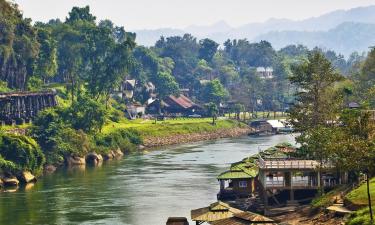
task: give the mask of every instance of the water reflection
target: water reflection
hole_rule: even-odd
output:
[[[191,209],[202,207],[215,201],[218,188],[216,176],[227,168],[230,164],[258,151],[258,145],[263,149],[281,142],[294,140],[292,136],[284,135],[256,138],[246,137],[235,139],[227,139],[163,148],[144,154],[137,154],[128,156],[122,160],[109,162],[100,167],[76,168],[58,171],[41,179],[32,187],[21,187],[19,191],[12,193],[0,193],[0,224],[100,224],[161,225],[165,223],[168,216],[184,216],[189,218]]]

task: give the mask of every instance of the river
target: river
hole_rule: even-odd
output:
[[[264,149],[282,142],[294,142],[294,135],[278,135],[263,137],[245,137],[202,142],[162,148],[158,150],[126,156],[124,159],[107,163],[100,167],[81,169],[61,169],[53,174],[44,176],[33,186],[21,187],[17,192],[9,193],[0,193],[0,224],[9,225],[23,225],[30,224],[34,225],[51,224],[113,224],[136,225],[164,225],[169,216],[182,216],[190,219],[190,210],[206,206],[216,201],[216,197],[219,187],[216,176],[227,169],[231,164],[257,152],[258,148]]]

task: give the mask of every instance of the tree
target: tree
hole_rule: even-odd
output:
[[[4,0],[0,0],[0,56],[0,78],[2,81],[6,81],[9,88],[24,90],[26,87],[28,78],[33,74],[35,61],[39,51],[39,45],[37,41],[36,32],[35,28],[31,24],[31,19],[24,19],[16,4],[10,3]]]
[[[166,97],[170,95],[178,95],[179,91],[178,84],[175,80],[172,75],[166,72],[158,72],[156,76],[153,80],[153,84],[154,83],[156,87],[156,91],[158,94],[159,99],[161,100]]]
[[[73,103],[71,107],[65,112],[65,116],[66,120],[71,124],[74,129],[78,130],[82,130],[86,132],[92,133],[96,133],[100,131],[104,125],[107,117],[107,112],[102,104],[92,99],[85,95],[82,94],[78,96],[77,101]]]
[[[218,112],[218,108],[216,104],[212,102],[210,102],[204,106],[206,106],[206,108],[208,115],[212,117],[212,124],[215,125],[216,125],[216,121]]]
[[[227,91],[218,79],[215,79],[211,81],[204,85],[201,95],[201,99],[207,102],[212,102],[218,105],[228,96],[228,92]]]
[[[66,23],[74,23],[78,21],[84,21],[92,23],[95,23],[96,17],[91,14],[90,11],[90,7],[88,6],[84,6],[86,7],[73,7],[72,9],[69,13],[69,15],[66,19]]]
[[[299,90],[296,96],[297,103],[293,107],[290,113],[291,119],[295,127],[298,131],[303,132],[309,129],[319,126],[325,126],[330,122],[335,121],[340,108],[342,106],[340,98],[334,90],[333,85],[338,81],[342,80],[342,76],[337,72],[330,62],[326,59],[322,53],[317,51],[310,53],[307,60],[291,69],[293,73],[290,80],[293,85],[296,85]],[[302,137],[304,136],[302,132]]]
[[[332,157],[338,165],[343,168],[351,171],[362,172],[366,174],[367,180],[367,190],[369,207],[371,219],[371,222],[373,222],[372,208],[370,192],[369,180],[371,176],[375,171],[375,167],[374,163],[375,157],[375,124],[371,122],[369,113],[355,109],[347,109],[349,110],[344,110],[341,116],[341,120],[345,126],[340,127],[341,133],[333,140],[335,144],[335,157]]]
[[[176,36],[165,38],[163,37],[155,43],[155,51],[159,56],[163,58],[168,57],[174,60],[175,66],[173,69],[172,74],[175,78],[178,83],[184,88],[192,88],[194,85],[196,79],[195,79],[193,71],[199,59],[198,58],[199,45],[197,42],[196,38],[189,34],[185,34],[182,36]]]
[[[52,37],[51,31],[47,28],[39,27],[37,30],[37,39],[40,45],[40,49],[37,60],[35,69],[34,74],[42,79],[44,83],[50,78],[51,78],[55,75],[56,75],[58,65],[57,62],[57,54],[56,41]]]
[[[206,60],[208,62],[212,62],[212,59],[216,52],[219,45],[214,41],[210,39],[206,38],[207,39],[200,40],[199,43],[199,58]]]
[[[373,48],[369,53],[361,68],[360,67],[360,72],[355,74],[353,77],[354,82],[355,86],[354,95],[355,95],[357,99],[362,101],[362,103],[370,105],[371,107],[375,107],[375,101],[373,97],[375,93],[375,48]]]

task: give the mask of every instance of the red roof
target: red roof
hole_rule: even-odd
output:
[[[177,97],[172,95],[168,96],[168,100],[171,100],[172,101],[181,107],[186,109],[190,108],[196,104],[193,102],[187,97],[181,94],[179,97]]]

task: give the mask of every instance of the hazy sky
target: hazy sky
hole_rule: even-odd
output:
[[[132,30],[148,28],[157,28],[166,27],[181,28],[191,25],[207,25],[220,21],[224,21],[233,26],[237,26],[252,22],[261,22],[271,18],[285,18],[298,20],[320,15],[338,9],[348,9],[360,6],[375,5],[375,0],[14,0],[19,5],[25,16],[38,21],[47,21],[52,18],[56,18],[65,19],[68,13],[73,6],[81,6],[90,5],[92,12],[99,19],[111,19],[115,24],[124,26],[128,30]]]

